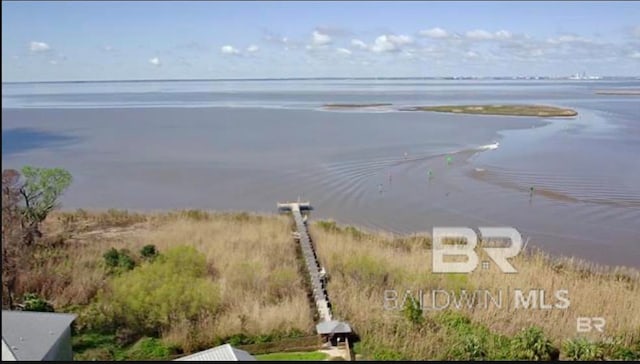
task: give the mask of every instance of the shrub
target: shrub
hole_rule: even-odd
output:
[[[74,323],[76,324],[74,326],[78,332],[93,332],[103,334],[112,333],[116,328],[111,318],[106,314],[104,309],[99,302],[93,302],[78,312],[78,316]]]
[[[636,360],[640,359],[640,337],[636,336],[635,340],[631,339],[631,343],[625,343],[625,336],[618,336],[607,339],[605,342],[598,343],[601,350],[602,348],[604,358],[616,360]]]
[[[53,306],[48,302],[40,297],[36,294],[32,293],[28,293],[24,295],[23,302],[23,310],[26,311],[49,312],[54,312]]]
[[[576,360],[587,360],[591,361],[596,360],[603,359],[603,351],[601,347],[595,343],[591,342],[584,337],[580,337],[575,339],[566,341],[564,347],[565,354],[569,359]]]
[[[475,331],[483,331],[488,333],[486,329],[474,326],[469,317],[460,312],[447,310],[447,311],[442,312],[435,317],[435,320],[450,331],[454,335],[459,338],[471,334]]]
[[[150,245],[146,245],[141,249],[140,254],[143,258],[149,260],[153,260],[158,254],[158,252],[154,244],[148,244]]]
[[[403,309],[403,314],[406,319],[412,324],[417,325],[421,324],[424,320],[422,307],[420,307],[420,302],[412,296],[408,296],[408,299],[406,299]]]
[[[118,264],[118,266],[126,271],[133,269],[135,266],[135,262],[131,256],[130,257],[130,252],[126,249],[121,249],[119,253]]]
[[[514,337],[511,342],[511,352],[514,359],[535,360],[554,360],[558,358],[559,354],[558,349],[554,347],[550,341],[539,327],[534,326],[522,330],[519,334]]]
[[[119,252],[114,248],[112,248],[103,254],[103,257],[105,261],[106,266],[112,268],[116,267],[118,265],[119,257]]]
[[[453,351],[455,359],[466,360],[484,360],[487,356],[487,352],[485,342],[482,338],[472,334],[462,337],[458,344],[454,346],[454,350]]]
[[[192,247],[180,246],[169,250],[153,262],[113,278],[109,285],[108,290],[99,294],[99,299],[107,307],[106,311],[115,324],[128,327],[136,333],[154,335],[165,329],[169,328],[172,323],[180,321],[195,322],[203,315],[213,314],[217,309],[220,300],[219,287],[206,277],[207,268],[205,256]]]
[[[117,250],[115,248],[111,248],[106,252],[103,255],[104,260],[107,267],[112,271],[128,271],[134,268],[136,264],[130,254],[129,250],[125,249]]]

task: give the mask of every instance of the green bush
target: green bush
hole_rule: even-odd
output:
[[[107,267],[113,268],[117,266],[119,261],[119,253],[116,248],[112,248],[103,254],[103,256],[104,260]]]
[[[115,248],[112,248],[103,254],[103,257],[106,265],[112,272],[119,271],[128,271],[134,268],[136,264],[130,254],[129,250],[125,249],[116,250]]]
[[[404,306],[402,311],[404,316],[411,324],[416,325],[420,325],[424,320],[422,307],[420,306],[420,302],[412,296],[408,296],[408,297],[405,301]]]
[[[126,249],[121,249],[119,253],[118,266],[119,267],[126,271],[131,270],[136,266],[135,262],[131,256],[130,257],[130,252]]]
[[[104,307],[105,305],[100,302],[92,302],[87,306],[77,311],[78,316],[74,323],[74,326],[78,332],[93,332],[103,334],[113,333],[116,329],[116,325],[112,320],[112,319],[105,311]]]
[[[170,249],[151,263],[117,276],[111,280],[107,290],[99,294],[99,300],[106,308],[106,313],[117,326],[125,326],[137,333],[154,336],[174,323],[183,320],[194,323],[203,315],[212,314],[216,311],[220,300],[219,288],[206,275],[207,269],[205,256],[192,247],[181,246]]]
[[[146,245],[141,249],[140,254],[143,258],[149,260],[153,260],[158,254],[158,252],[154,244],[148,244],[150,245]]]
[[[54,308],[50,303],[45,300],[41,298],[36,294],[32,293],[28,293],[24,295],[23,302],[23,310],[26,311],[49,312],[54,312]]]
[[[588,360],[590,361],[603,359],[603,350],[598,344],[591,342],[584,337],[580,337],[572,340],[567,340],[564,345],[564,351],[566,357],[572,360]]]
[[[511,353],[513,359],[534,360],[554,360],[558,358],[559,353],[558,349],[554,347],[550,341],[539,327],[534,326],[522,330],[519,334],[514,337],[511,342]]]
[[[603,357],[612,360],[640,360],[640,336],[633,336],[631,337],[636,337],[635,341],[632,338],[631,343],[625,343],[627,338],[624,336],[618,336],[611,338],[605,342],[598,343],[603,352]]]
[[[486,359],[487,355],[486,343],[484,338],[472,334],[468,334],[470,335],[463,336],[459,342],[455,345],[452,352],[455,359],[464,360],[482,360]]]
[[[503,360],[512,358],[509,338],[493,332],[486,327],[478,323],[472,322],[470,318],[458,311],[449,310],[440,313],[434,316],[434,321],[444,327],[446,331],[446,336],[448,339],[445,359],[470,360]]]
[[[470,319],[462,313],[454,311],[444,311],[437,316],[437,321],[446,327],[460,333],[468,333],[470,330],[472,324]]]

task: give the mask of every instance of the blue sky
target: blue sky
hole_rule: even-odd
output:
[[[532,75],[564,76],[584,71],[591,75],[640,76],[640,2],[333,2],[152,2],[3,2],[2,7],[2,81],[90,80],[295,77],[358,77],[457,76],[461,75],[494,76]]]

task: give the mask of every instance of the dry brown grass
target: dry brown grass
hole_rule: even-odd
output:
[[[512,336],[524,327],[539,325],[558,348],[564,340],[576,337],[576,320],[577,316],[606,317],[605,334],[591,333],[593,339],[621,338],[625,345],[640,339],[640,279],[637,271],[620,269],[600,272],[579,262],[569,260],[555,261],[541,253],[517,256],[512,262],[519,272],[515,274],[502,274],[493,263],[488,271],[479,269],[468,275],[431,274],[430,237],[420,236],[398,238],[387,234],[367,234],[354,229],[336,229],[311,223],[310,229],[320,260],[330,275],[328,290],[336,317],[350,322],[361,336],[369,339],[382,348],[389,348],[407,358],[419,359],[443,357],[443,348],[451,344],[447,331],[427,325],[419,329],[413,328],[399,311],[384,310],[384,290],[393,289],[399,292],[440,289],[457,292],[461,290],[503,290],[505,301],[502,308],[493,307],[460,310],[474,321],[497,333]],[[177,321],[162,337],[188,351],[204,347],[218,338],[236,334],[259,335],[296,329],[308,333],[313,333],[313,319],[296,255],[296,246],[291,237],[291,222],[289,217],[191,211],[156,214],[129,214],[117,211],[101,212],[79,212],[71,213],[59,212],[52,214],[45,224],[45,236],[63,236],[65,243],[60,247],[42,251],[36,268],[21,278],[21,290],[36,292],[52,300],[56,307],[87,304],[109,280],[101,263],[104,252],[112,247],[137,253],[144,245],[153,244],[162,252],[176,245],[191,245],[206,256],[211,278],[221,287],[222,309],[216,317],[204,317],[197,326],[198,337],[193,337],[193,326]],[[570,306],[567,310],[509,309],[505,299],[516,289],[542,289],[547,292],[546,303],[556,303],[552,292],[563,288],[569,292]],[[434,311],[426,311],[427,318],[434,315]]]
[[[191,245],[205,255],[212,278],[221,289],[223,310],[214,317],[205,318],[198,323],[199,343],[210,343],[216,338],[242,333],[249,336],[296,330],[309,333],[314,328],[302,277],[298,273],[299,266],[295,253],[295,244],[291,238],[289,220],[283,216],[263,216],[250,214],[214,213],[191,211],[141,215],[115,211],[103,212],[56,212],[49,217],[45,225],[46,236],[63,235],[66,241],[62,249],[51,249],[49,253],[57,255],[56,259],[42,259],[43,263],[23,279],[23,291],[36,291],[51,299],[56,307],[87,304],[101,287],[105,286],[108,278],[101,264],[104,252],[113,247],[117,249],[126,248],[136,255],[146,244],[154,244],[161,253],[176,245]],[[163,337],[188,351],[194,344],[186,324],[177,322]]]
[[[616,269],[603,273],[592,273],[593,269],[573,260],[553,261],[547,256],[539,252],[517,256],[511,263],[519,270],[517,274],[504,274],[492,263],[489,270],[477,269],[469,275],[435,274],[431,272],[430,237],[401,239],[388,235],[373,235],[356,233],[310,223],[310,231],[317,247],[319,258],[331,277],[327,288],[337,317],[349,321],[363,337],[374,337],[378,343],[402,352],[410,358],[433,358],[445,338],[429,330],[418,332],[407,329],[401,313],[384,309],[384,290],[393,289],[401,293],[409,289],[416,294],[421,289],[426,293],[437,288],[451,291],[485,289],[495,292],[504,290],[504,302],[501,310],[492,305],[473,309],[461,308],[460,312],[493,331],[509,336],[513,335],[523,328],[533,325],[540,326],[556,346],[560,347],[562,340],[576,337],[576,321],[578,316],[606,318],[606,326],[603,334],[591,333],[593,340],[622,336],[627,344],[640,338],[640,281],[637,271],[629,269]],[[507,290],[519,288],[526,292],[530,289],[542,289],[546,291],[545,303],[558,303],[553,295],[554,290],[567,289],[571,305],[566,309],[509,309],[506,302]],[[436,312],[426,309],[427,318]],[[426,306],[432,306],[426,297]]]

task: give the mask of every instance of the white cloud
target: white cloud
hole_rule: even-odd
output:
[[[493,39],[494,35],[491,33],[485,30],[477,29],[479,30],[466,31],[465,35],[468,39],[477,40],[489,40]]]
[[[351,46],[355,48],[362,49],[367,49],[367,44],[362,41],[358,39],[352,39],[351,42]]]
[[[562,35],[557,37],[548,39],[547,42],[551,44],[556,44],[577,43],[591,43],[591,41],[582,37],[577,36],[573,35]]]
[[[500,30],[494,34],[495,39],[503,40],[512,38],[512,33],[511,33],[508,31],[504,30]]]
[[[376,53],[389,52],[395,52],[400,50],[402,46],[407,44],[411,44],[413,41],[410,36],[402,35],[381,35],[375,39],[374,43],[371,47],[371,51]]]
[[[57,61],[55,60],[51,60],[48,62],[52,65],[56,65],[57,63]]]
[[[352,52],[349,50],[345,48],[337,48],[336,51],[341,54],[346,55],[351,55]]]
[[[221,47],[221,53],[231,55],[237,55],[240,53],[238,49],[230,45],[225,45]]]
[[[431,38],[436,39],[443,39],[449,37],[449,33],[445,30],[441,28],[437,27],[434,28],[420,31],[419,34],[422,36]]]
[[[636,38],[640,38],[640,25],[634,28],[632,32],[633,36],[638,37]]]
[[[328,35],[315,30],[312,35],[312,44],[315,46],[321,46],[329,44],[332,41],[330,36]]]
[[[508,40],[513,38],[513,34],[506,30],[500,30],[494,33],[485,30],[479,29],[468,31],[465,33],[465,37],[470,40],[476,41],[495,40],[499,41],[504,40]]]
[[[159,58],[158,57],[154,57],[150,59],[149,58],[149,63],[155,66],[160,66],[161,64],[161,62]]]
[[[465,57],[468,58],[477,58],[479,56],[478,53],[477,53],[473,51],[468,51],[465,53]]]
[[[35,53],[36,52],[45,52],[50,50],[51,49],[49,45],[47,43],[35,41],[31,41],[29,47],[30,51]]]
[[[634,51],[630,56],[631,58],[636,59],[640,59],[640,51]]]
[[[104,47],[103,45],[103,50],[107,52],[113,51],[113,47],[109,45],[105,45]]]
[[[249,46],[248,46],[246,50],[246,51],[250,53],[254,53],[258,51],[259,51],[259,47],[257,45],[253,45],[253,44]]]

